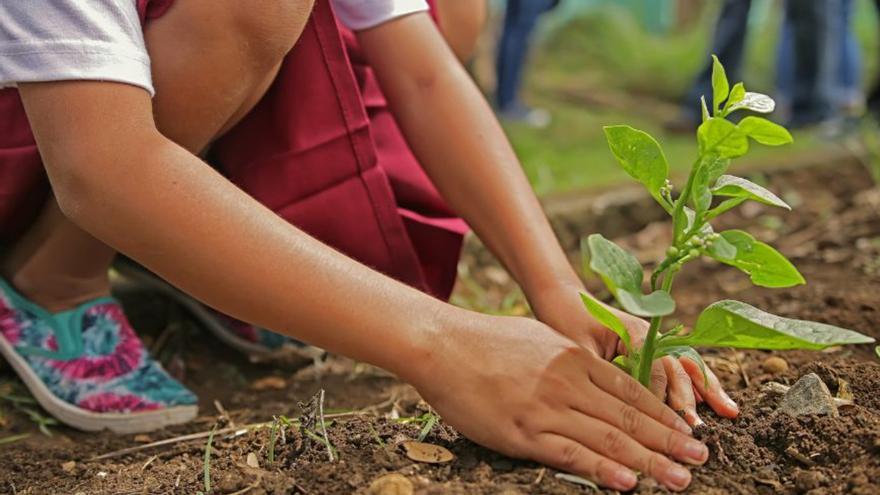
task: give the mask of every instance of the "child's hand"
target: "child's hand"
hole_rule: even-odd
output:
[[[681,413],[691,426],[703,423],[696,411],[696,402],[705,400],[712,409],[721,416],[735,418],[740,410],[722,388],[715,374],[707,367],[708,388],[697,364],[686,358],[676,359],[669,356],[653,362],[651,390],[657,397],[666,401],[673,410]],[[540,300],[531,302],[539,319],[580,344],[595,351],[599,355],[609,360],[624,352],[623,346],[616,334],[608,330],[589,315],[578,296],[578,292],[584,290],[582,285],[560,284],[558,288],[542,293]],[[635,345],[640,345],[647,334],[648,326],[646,321],[614,308],[610,308],[627,327]]]
[[[532,459],[572,473],[590,478],[610,488],[627,491],[636,485],[634,470],[647,474],[673,490],[682,490],[689,484],[691,477],[687,469],[670,460],[667,456],[692,464],[703,464],[709,453],[703,444],[687,435],[689,428],[676,414],[637,382],[590,350],[578,345],[542,323],[524,318],[484,316],[462,311],[464,317],[447,324],[442,334],[436,336],[433,350],[410,379],[423,395],[449,424],[478,443],[512,456]]]

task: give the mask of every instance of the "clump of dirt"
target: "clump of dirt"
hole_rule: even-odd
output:
[[[95,456],[182,435],[208,432],[219,422],[209,468],[213,494],[334,494],[367,493],[371,482],[385,473],[399,473],[408,479],[416,494],[579,494],[590,490],[555,477],[556,472],[533,463],[509,459],[475,445],[439,422],[424,440],[448,448],[456,458],[445,464],[421,464],[408,459],[398,443],[418,438],[425,423],[416,419],[429,410],[414,390],[383,371],[339,358],[296,373],[252,364],[198,332],[177,309],[155,296],[127,299],[130,314],[156,354],[201,397],[202,416],[190,424],[146,435],[120,437],[108,433],[86,434],[55,426],[51,439],[40,434],[25,412],[1,404],[0,438],[30,432],[26,439],[0,446],[0,493],[31,494],[116,494],[191,493],[204,490],[204,452],[207,436],[98,460]],[[703,406],[700,413],[707,423],[696,432],[709,446],[712,454],[706,465],[695,469],[690,492],[705,494],[880,494],[880,364],[869,345],[818,352],[708,351],[704,354],[743,410],[736,420],[719,419]],[[776,243],[799,266],[809,285],[779,292],[753,288],[741,273],[709,263],[690,265],[678,279],[679,320],[688,324],[705,306],[719,299],[735,298],[782,315],[833,323],[880,338],[880,304],[876,297],[880,274],[880,192],[868,188],[870,177],[858,167],[833,167],[785,171],[769,177],[770,185],[797,208],[791,214],[760,206],[747,206],[718,228],[746,228],[763,240]],[[794,418],[774,412],[780,396],[765,392],[762,385],[772,380],[788,385],[810,372],[817,374],[835,395],[845,389],[852,395],[853,405],[840,408],[840,417],[808,416]],[[458,289],[457,299],[466,303],[475,296],[475,281],[486,288],[481,295],[512,311],[522,312],[522,299],[497,265],[486,266],[480,253],[467,253],[469,281]],[[335,451],[335,462],[328,461],[327,444],[292,428],[275,429],[274,462],[269,463],[273,416],[296,417],[302,412],[295,406],[322,389],[326,391],[329,442]],[[645,260],[657,259],[652,247],[663,244],[667,225],[658,222],[619,240]],[[642,480],[635,493],[667,493],[652,480]],[[17,392],[11,371],[3,370],[0,381]],[[786,366],[763,366],[771,355],[785,359]],[[274,376],[270,386],[253,386],[266,376]]]

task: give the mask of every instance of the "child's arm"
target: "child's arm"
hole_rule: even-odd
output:
[[[560,246],[527,180],[509,143],[483,96],[446,45],[428,15],[415,13],[358,33],[358,38],[370,64],[374,69],[409,144],[442,194],[468,222],[487,246],[496,254],[521,285],[538,317],[560,332],[610,358],[616,353],[618,338],[587,315],[578,295],[583,286]],[[721,414],[734,417],[738,411],[712,376],[708,389],[702,388],[702,378],[696,383],[706,400]],[[682,400],[679,391],[691,391],[690,379],[682,373],[670,373],[672,402]],[[642,320],[620,313],[633,335],[645,335],[648,325]],[[666,374],[658,361],[658,377],[665,380]],[[664,381],[656,392],[661,395],[666,389]],[[693,408],[691,404],[680,404],[682,409]]]
[[[636,479],[621,463],[656,477],[670,487],[683,488],[691,477],[663,453],[694,463],[706,460],[706,447],[676,430],[687,431],[675,413],[612,365],[534,320],[485,316],[450,306],[382,275],[330,249],[273,214],[194,156],[161,135],[154,126],[149,95],[140,88],[115,83],[72,82],[20,84],[21,94],[60,208],[80,227],[147,266],[193,296],[226,313],[343,354],[387,368],[416,385],[447,421],[478,442],[506,453],[538,460],[596,479],[619,490],[633,487]]]

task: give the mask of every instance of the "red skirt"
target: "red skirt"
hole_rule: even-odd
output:
[[[338,25],[327,0],[319,0],[300,39],[284,61],[280,73],[264,97],[244,119],[212,146],[209,161],[241,188],[294,225],[349,256],[410,285],[441,298],[447,298],[454,283],[465,223],[451,212],[415,159],[390,112],[370,68],[363,62],[353,36]],[[0,237],[10,239],[29,226],[48,196],[48,182],[17,91],[0,89]],[[165,13],[174,0],[137,0],[144,23]]]

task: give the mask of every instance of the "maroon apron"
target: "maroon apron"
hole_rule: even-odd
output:
[[[407,284],[442,298],[448,297],[455,278],[457,261],[466,224],[452,214],[410,151],[389,110],[371,70],[364,63],[352,35],[339,27],[327,0],[318,0],[299,41],[287,56],[276,79],[265,96],[243,120],[211,146],[210,161],[243,190],[293,224],[344,253]],[[12,233],[31,222],[47,194],[45,175],[16,91],[4,90],[0,92],[0,222],[0,235]],[[137,0],[143,19],[159,17],[174,0]]]

